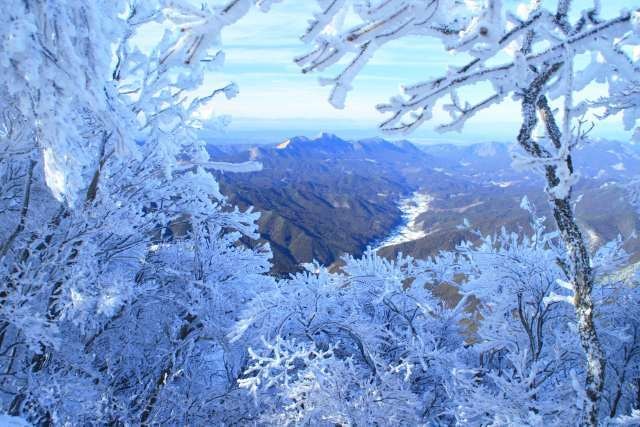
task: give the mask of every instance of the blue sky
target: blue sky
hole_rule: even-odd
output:
[[[312,135],[321,131],[327,131],[350,137],[377,135],[376,125],[383,117],[373,107],[399,92],[400,85],[418,82],[444,73],[449,65],[463,62],[465,58],[454,57],[444,51],[437,40],[425,38],[415,38],[396,41],[379,52],[356,80],[354,89],[349,93],[345,109],[338,110],[330,106],[327,100],[330,88],[320,86],[317,74],[303,75],[293,61],[294,57],[305,52],[307,47],[299,40],[318,5],[313,0],[286,0],[265,14],[255,10],[238,23],[225,30],[223,37],[227,61],[222,71],[207,77],[206,86],[215,86],[222,81],[234,81],[241,87],[238,97],[228,101],[217,101],[209,113],[231,115],[232,122],[222,139],[283,138],[296,134]],[[519,107],[512,102],[505,102],[469,121],[462,133],[439,134],[433,131],[433,125],[428,123],[408,138],[421,142],[476,142],[480,140],[509,140],[517,133]],[[619,120],[613,119],[601,124],[594,134],[601,137],[624,138]],[[603,1],[607,10],[614,11],[636,2],[629,0]],[[444,116],[436,114],[435,121]]]

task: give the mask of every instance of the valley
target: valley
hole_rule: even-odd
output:
[[[428,211],[430,204],[433,200],[433,197],[425,193],[416,191],[409,197],[402,199],[399,203],[399,208],[402,213],[402,224],[391,232],[387,237],[378,243],[371,245],[377,250],[388,246],[392,246],[413,241],[424,237],[429,233],[424,228],[423,222],[419,221],[420,216]]]

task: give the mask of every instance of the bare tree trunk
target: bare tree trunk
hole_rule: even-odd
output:
[[[549,138],[556,149],[561,149],[562,135],[546,99],[541,93],[545,85],[556,72],[562,67],[562,63],[555,63],[542,70],[523,94],[522,105],[523,123],[518,136],[518,143],[532,158],[550,161],[544,165],[548,193],[550,197],[554,218],[572,265],[566,267],[566,272],[569,277],[574,290],[574,303],[579,336],[586,358],[586,373],[585,396],[581,425],[596,426],[598,422],[599,404],[604,384],[605,374],[605,357],[598,337],[593,319],[594,307],[592,297],[594,279],[587,246],[575,218],[571,202],[571,190],[561,197],[552,190],[562,183],[557,172],[557,165],[549,160],[557,157],[532,138],[532,133],[538,122],[537,112],[541,117]],[[568,156],[565,160],[568,170],[573,173],[572,157]]]
[[[553,199],[554,209],[554,216],[560,230],[562,238],[569,253],[572,265],[571,277],[575,295],[574,302],[580,340],[587,359],[586,374],[586,400],[583,412],[582,425],[596,426],[598,422],[598,407],[604,384],[605,376],[605,356],[598,338],[593,318],[594,305],[592,300],[593,274],[590,265],[590,258],[582,235],[575,221],[569,199]]]

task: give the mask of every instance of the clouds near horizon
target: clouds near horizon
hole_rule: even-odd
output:
[[[356,79],[353,90],[348,95],[345,108],[341,111],[331,107],[327,101],[331,89],[318,84],[318,74],[304,75],[292,60],[308,48],[299,39],[317,8],[315,1],[285,0],[266,14],[254,10],[244,19],[227,29],[222,37],[227,59],[222,71],[208,76],[206,87],[214,87],[221,81],[234,81],[240,86],[240,93],[235,99],[216,102],[205,114],[229,114],[235,119],[228,132],[241,130],[267,128],[278,122],[284,127],[313,122],[329,131],[334,127],[341,127],[351,122],[355,127],[370,128],[370,134],[376,133],[376,126],[384,117],[375,110],[375,104],[386,102],[390,97],[400,93],[400,85],[416,83],[444,73],[449,66],[464,63],[466,58],[447,54],[436,39],[414,37],[395,41],[379,51]],[[487,138],[498,137],[507,128],[509,133],[519,120],[519,107],[514,101],[506,101],[469,121],[464,132],[473,135],[487,134]],[[617,119],[610,119],[602,125],[601,133],[620,133]],[[435,135],[429,122],[417,133],[421,135]],[[440,122],[446,118],[441,109],[436,109],[434,122]],[[608,5],[610,9],[624,4],[623,0],[615,0]],[[331,75],[331,69],[324,75]]]

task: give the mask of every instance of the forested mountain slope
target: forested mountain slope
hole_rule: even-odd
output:
[[[332,135],[326,134],[314,139],[298,137],[270,146],[255,147],[244,152],[229,154],[222,158],[237,160],[255,159],[263,164],[263,171],[247,174],[218,174],[222,190],[233,203],[244,207],[253,205],[262,215],[259,221],[262,238],[270,242],[274,256],[274,271],[280,273],[298,270],[300,262],[308,262],[315,259],[328,266],[345,253],[360,253],[370,243],[385,236],[399,222],[401,213],[397,206],[400,197],[430,181],[443,188],[455,186],[456,180],[430,168],[431,157],[408,142],[394,143],[378,139],[349,142]]]
[[[504,227],[511,230],[529,229],[529,214],[520,207],[522,196],[526,194],[540,213],[550,218],[550,213],[539,176],[526,172],[520,172],[512,167],[513,155],[506,144],[493,142],[462,146],[450,144],[434,145],[415,145],[407,141],[391,142],[379,138],[348,141],[331,134],[323,134],[315,138],[296,137],[273,144],[239,148],[208,146],[212,158],[237,161],[256,160],[263,164],[263,170],[247,174],[218,173],[222,191],[241,207],[254,206],[262,215],[259,221],[261,237],[270,243],[274,254],[274,273],[281,274],[299,270],[300,264],[314,260],[329,266],[346,253],[359,254],[385,237],[402,222],[399,201],[416,190],[433,196],[429,210],[417,217],[426,237],[380,250],[381,255],[394,255],[399,252],[418,257],[432,255],[442,249],[452,249],[465,239],[475,240],[474,230],[492,234]],[[578,216],[595,246],[618,236],[630,237],[639,224],[635,211],[617,184],[626,182],[640,171],[640,151],[636,147],[612,141],[596,141],[576,152],[576,161],[583,176],[576,191],[583,196],[577,205]],[[638,239],[630,239],[626,246],[630,252],[637,253]],[[473,230],[459,229],[466,218]]]

